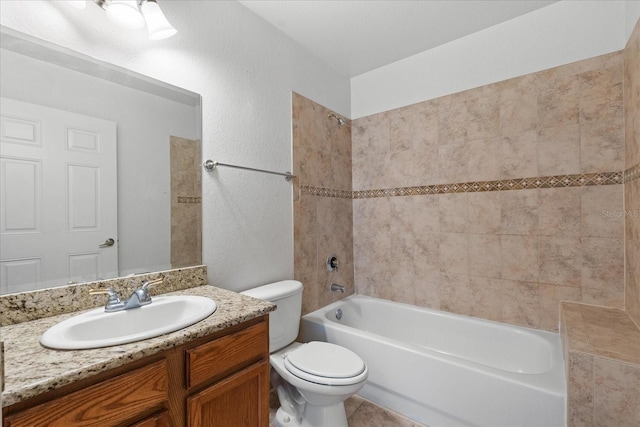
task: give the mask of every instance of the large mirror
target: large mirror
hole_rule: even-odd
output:
[[[196,94],[0,26],[0,89],[1,105],[0,187],[2,191],[0,203],[0,295],[200,264],[201,258],[201,97]]]

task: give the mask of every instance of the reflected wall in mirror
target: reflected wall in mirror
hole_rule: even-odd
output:
[[[65,285],[71,282],[90,281],[201,264],[201,147],[201,97],[196,94],[2,27],[0,34],[0,95],[2,99],[2,124],[0,154],[2,166],[0,185],[2,192],[0,230],[0,293],[4,294]],[[87,242],[81,247],[68,239],[83,235]],[[103,163],[99,158],[110,153],[116,161]]]

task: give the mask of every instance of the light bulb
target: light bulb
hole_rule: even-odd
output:
[[[111,21],[117,25],[125,28],[134,29],[139,29],[143,27],[145,23],[145,20],[138,8],[136,0],[113,0],[108,6],[106,10],[106,14]]]
[[[158,40],[170,37],[177,33],[177,31],[168,21],[155,0],[146,0],[141,6],[141,10],[147,25],[149,39],[154,40]]]

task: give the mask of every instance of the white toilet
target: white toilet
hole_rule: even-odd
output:
[[[348,427],[343,402],[362,388],[367,378],[368,372],[367,366],[358,355],[343,347],[329,343],[316,341],[308,343],[294,342],[298,334],[302,300],[302,283],[292,280],[287,280],[258,287],[242,292],[242,294],[276,303],[278,309],[271,313],[269,318],[271,378],[272,384],[277,390],[281,406],[277,411],[276,418],[277,425],[281,427]]]

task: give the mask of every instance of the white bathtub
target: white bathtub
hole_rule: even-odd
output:
[[[566,389],[560,335],[368,297],[355,295],[303,316],[301,325],[303,341],[319,340],[339,344],[357,353],[368,364],[369,376],[366,386],[358,393],[363,397],[429,426],[542,427],[566,426],[565,409]],[[336,319],[337,309],[343,310],[341,320]]]

